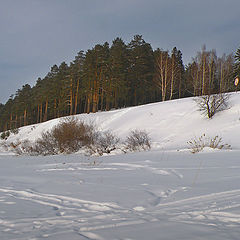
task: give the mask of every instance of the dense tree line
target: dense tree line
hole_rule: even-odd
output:
[[[240,49],[236,52],[235,61],[233,54],[217,57],[215,50],[207,51],[205,46],[186,67],[183,64],[181,51],[174,47],[171,52],[160,49],[153,50],[150,44],[144,41],[141,35],[136,35],[130,43],[126,44],[120,37],[113,40],[111,47],[107,42],[103,44],[98,44],[91,49],[86,51],[80,51],[75,58],[69,65],[64,62],[59,65],[52,66],[50,71],[43,79],[39,78],[33,87],[27,84],[17,90],[15,94],[10,97],[6,104],[0,104],[0,130],[12,129],[31,124],[38,123],[59,117],[81,113],[86,113],[109,110],[113,108],[119,108],[191,96],[206,95],[204,94],[224,92],[235,90],[233,84],[234,78],[240,74]]]

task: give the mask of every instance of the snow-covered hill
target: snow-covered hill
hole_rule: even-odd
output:
[[[87,114],[82,114],[75,116],[78,118],[87,122],[93,122],[101,131],[110,130],[117,134],[120,138],[124,139],[128,135],[130,131],[136,129],[145,130],[149,133],[153,143],[153,148],[157,148],[167,150],[180,150],[188,148],[187,142],[193,138],[197,138],[204,134],[211,138],[215,137],[217,135],[222,138],[224,142],[231,145],[233,149],[240,149],[239,133],[240,131],[240,93],[232,93],[229,102],[229,109],[218,113],[211,119],[209,119],[201,113],[192,98],[183,99],[164,102],[156,103],[106,112],[102,112]],[[59,123],[60,119],[55,119],[43,123],[20,128],[19,134],[15,135],[13,134],[9,137],[8,142],[12,142],[25,139],[34,140],[39,137],[40,137],[42,132],[50,129],[55,125]]]
[[[239,182],[240,156],[240,145],[239,141],[240,125],[240,93],[233,93],[230,99],[230,108],[217,114],[213,119],[209,120],[198,112],[195,103],[192,99],[184,99],[100,113],[78,115],[77,117],[86,121],[93,121],[102,130],[112,130],[122,138],[126,137],[131,129],[144,129],[148,131],[155,144],[151,151],[95,157],[88,157],[81,154],[46,156],[12,156],[5,152],[0,153],[0,240],[7,240],[112,240],[217,240],[238,240],[240,235],[240,186]],[[204,133],[210,136],[220,135],[225,143],[232,144],[232,150],[206,151],[195,154],[185,151],[188,140]],[[41,132],[49,129],[60,121],[56,119],[40,124],[21,128],[19,134],[10,136],[8,141],[14,141],[24,139],[34,140],[40,136]]]

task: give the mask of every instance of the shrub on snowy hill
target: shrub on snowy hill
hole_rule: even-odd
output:
[[[226,143],[230,143],[233,149],[238,149],[239,147],[240,115],[240,92],[231,94],[229,101],[231,107],[222,112],[217,113],[210,121],[206,116],[202,117],[201,114],[192,98],[169,101],[145,105],[105,112],[100,112],[93,114],[81,114],[74,117],[79,121],[88,124],[94,123],[95,133],[97,132],[102,136],[97,138],[100,139],[109,132],[116,134],[116,138],[121,138],[121,141],[112,145],[108,144],[106,149],[106,144],[109,140],[104,139],[103,143],[105,149],[100,149],[94,145],[91,145],[91,154],[97,155],[102,154],[106,154],[110,152],[115,154],[119,153],[123,150],[127,152],[138,151],[134,146],[132,151],[129,143],[128,148],[125,146],[131,138],[128,139],[131,130],[137,129],[141,130],[146,129],[152,141],[152,148],[157,150],[161,149],[166,150],[180,150],[188,148],[187,142],[195,137],[199,137],[205,132],[210,138],[218,135],[222,137]],[[10,154],[13,149],[9,147],[11,142],[16,149],[24,145],[29,145],[34,147],[37,141],[42,139],[42,133],[52,132],[55,127],[62,122],[60,118],[30,126],[19,128],[19,133],[15,135],[11,133],[7,140],[0,139],[0,150],[4,154]],[[80,147],[80,152],[87,153],[87,145]],[[54,154],[65,153],[65,146],[62,151],[54,149]],[[94,141],[99,147],[101,141]],[[30,143],[26,144],[26,138]],[[5,149],[8,145],[8,150]]]
[[[22,142],[11,143],[10,145],[17,154],[44,155],[53,155],[63,153],[67,154],[79,151],[83,147],[92,144],[96,130],[94,126],[90,124],[85,124],[85,123],[74,118],[66,118],[50,130],[42,133],[41,136],[36,141],[32,142],[26,140]]]
[[[210,94],[198,97],[193,100],[196,101],[197,105],[198,105],[199,111],[203,112],[203,114],[208,116],[209,119],[211,119],[217,112],[225,110],[228,106],[228,102],[230,95],[225,93],[220,93],[222,94]]]
[[[73,117],[71,118],[66,118],[50,130],[43,132],[37,140],[33,142],[27,140],[11,142],[7,147],[12,150],[19,155],[23,154],[38,155],[45,155],[68,154],[77,152],[83,149],[85,153],[91,155],[99,155],[108,154],[115,150],[121,150],[125,152],[130,151],[135,151],[146,150],[150,149],[151,145],[149,136],[145,131],[133,130],[127,138],[125,143],[120,143],[120,139],[110,131],[99,131],[95,125],[91,124],[87,124]]]
[[[117,149],[121,147],[119,146],[120,140],[120,138],[119,138],[111,132],[109,131],[103,132],[97,131],[94,136],[93,141],[91,144],[87,145],[87,152],[91,155],[96,154],[101,156],[105,153],[108,154]]]
[[[206,134],[204,134],[197,138],[196,138],[193,139],[187,142],[188,146],[189,144],[189,148],[192,153],[196,153],[201,151],[206,147],[214,149],[229,149],[232,147],[228,144],[224,144],[222,140],[222,138],[217,135],[216,136],[211,138],[211,137],[206,136]]]
[[[125,149],[131,151],[139,151],[144,150],[144,151],[152,149],[151,148],[151,140],[148,133],[146,131],[140,130],[133,130],[129,135],[126,140],[125,145]]]
[[[5,131],[1,133],[0,138],[3,140],[7,140],[7,139],[10,135],[10,131]]]

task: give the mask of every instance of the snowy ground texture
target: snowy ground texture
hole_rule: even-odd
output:
[[[152,151],[124,154],[120,154],[98,157],[87,157],[81,154],[64,155],[43,157],[15,156],[8,152],[1,151],[0,158],[0,240],[35,240],[40,239],[63,240],[77,240],[81,239],[102,240],[134,240],[211,239],[215,240],[240,239],[240,105],[240,94],[233,93],[230,99],[230,108],[218,114],[210,121],[199,113],[192,99],[185,99],[130,108],[107,112],[77,116],[86,121],[93,121],[103,130],[111,129],[123,139],[132,129],[144,129],[149,132],[154,143]],[[193,155],[187,148],[187,141],[204,133],[211,137],[218,135],[223,138],[224,143],[232,145],[232,150],[214,150],[206,149],[202,152]],[[19,134],[10,136],[9,141],[28,139],[37,139],[42,131],[48,129],[57,124],[59,120],[53,120],[38,125],[21,128]]]

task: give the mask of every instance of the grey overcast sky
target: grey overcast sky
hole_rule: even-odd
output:
[[[97,43],[103,43],[107,41],[111,44],[112,40],[117,37],[121,37],[127,43],[137,34],[142,35],[145,41],[151,43],[153,49],[159,48],[171,50],[175,46],[182,51],[185,65],[192,59],[205,43],[208,49],[216,49],[219,55],[235,52],[240,45],[240,0],[0,0],[0,102],[5,103],[11,94],[13,94],[26,83],[34,85],[38,77],[44,77],[54,64],[58,65],[64,61],[68,63],[73,60],[78,51],[90,49]]]

